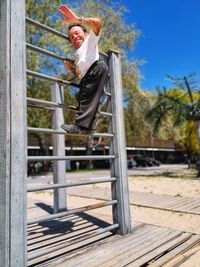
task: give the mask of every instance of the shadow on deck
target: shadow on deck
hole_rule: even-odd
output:
[[[118,235],[109,231],[102,233],[102,230],[110,226],[108,222],[101,220],[86,213],[81,213],[76,215],[64,217],[61,219],[32,225],[28,227],[28,258],[29,256],[28,266],[70,267],[71,266],[107,266],[148,266],[153,267],[162,265],[169,262],[179,255],[195,246],[200,244],[200,235],[194,234],[136,222],[133,223],[133,228],[132,233],[125,236]],[[41,207],[46,208],[50,212],[49,206]],[[47,251],[48,254],[44,255]]]

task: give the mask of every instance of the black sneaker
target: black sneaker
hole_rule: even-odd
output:
[[[88,128],[81,127],[75,124],[65,124],[61,125],[61,128],[65,130],[66,132],[71,133],[75,133],[79,134],[77,133],[87,134],[91,134],[95,132],[95,130],[91,129],[86,129]]]

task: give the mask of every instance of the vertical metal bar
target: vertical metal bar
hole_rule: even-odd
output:
[[[16,0],[7,0],[9,1],[0,0],[0,64],[1,62],[0,71],[0,140],[0,266],[19,267],[26,266],[26,179],[26,105],[26,93],[25,86],[26,82],[25,67],[25,4],[24,0],[14,1]]]
[[[58,189],[54,189],[54,211],[55,213],[63,211],[67,210],[66,209],[66,188],[62,188]],[[65,161],[55,161],[53,164],[53,177],[54,183],[64,183],[66,182],[65,175]],[[53,155],[56,156],[65,156],[65,136],[56,134],[54,135],[53,136]],[[52,101],[58,103],[63,103],[64,93],[63,87],[57,85],[59,84],[55,83],[51,86],[51,89]],[[52,123],[53,129],[60,129],[60,127],[64,122],[63,110],[59,108],[55,108],[53,115]]]
[[[109,67],[111,75],[110,80],[110,88],[112,95],[111,100],[111,104],[110,108],[113,114],[112,121],[110,126],[110,130],[114,133],[114,137],[111,141],[110,148],[110,153],[115,155],[115,159],[111,164],[111,177],[116,177],[116,182],[112,184],[112,198],[118,200],[118,204],[113,207],[113,215],[114,223],[119,223],[119,233],[123,235],[127,234],[131,232],[131,223],[129,201],[128,181],[127,168],[126,144],[125,141],[124,117],[123,116],[123,96],[122,92],[121,69],[121,63],[119,55],[117,52],[111,51],[109,54]]]

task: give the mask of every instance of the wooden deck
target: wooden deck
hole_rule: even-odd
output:
[[[93,237],[94,233],[110,225],[109,224],[85,213],[79,215],[62,218],[62,220],[36,224],[28,228],[28,250],[29,256],[40,251],[49,251],[55,248],[54,252],[30,261],[28,266],[70,267],[75,266],[87,267],[98,266],[133,266],[137,267],[142,266],[148,266],[152,267],[164,265],[179,255],[195,246],[200,245],[200,235],[196,235],[189,233],[141,223],[137,222],[133,222],[133,228],[132,233],[126,236],[122,236],[108,232]]]
[[[76,215],[73,215],[56,220],[44,222],[28,226],[28,266],[68,267],[73,266],[83,267],[102,266],[136,266],[134,267],[145,266],[156,267],[161,266],[181,266],[177,263],[176,265],[170,264],[175,258],[178,262],[180,257],[184,253],[192,251],[197,245],[200,250],[200,235],[166,228],[134,221],[132,225],[132,233],[126,236],[122,236],[109,231],[104,231],[104,229],[110,227],[112,220],[111,216],[105,215],[103,219],[99,218],[95,212],[83,212]],[[130,204],[139,206],[193,214],[200,215],[200,199],[195,199],[183,197],[177,197],[166,195],[158,195],[149,193],[135,192],[130,192]],[[68,195],[101,200],[110,200],[110,190],[98,188],[94,190],[86,186],[85,187],[73,188],[68,188]],[[37,203],[33,200],[29,202],[29,214],[45,215],[53,212],[51,204]]]
[[[133,205],[137,205],[137,206],[153,208],[171,211],[187,213],[192,214],[200,215],[200,198],[193,198],[177,196],[163,195],[148,193],[132,191],[129,192],[130,204]],[[111,199],[111,195],[110,190],[102,188],[95,188],[95,190],[91,190],[91,188],[71,188],[68,190],[68,194],[78,196],[90,198],[95,198],[101,200],[107,200]]]

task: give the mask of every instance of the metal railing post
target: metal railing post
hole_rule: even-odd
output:
[[[26,157],[27,142],[26,137],[27,133],[26,128],[26,83],[25,60],[26,56],[25,49],[25,0],[16,0],[0,1],[0,2],[0,68],[0,159],[0,266],[13,267],[26,267],[26,229],[26,217],[27,213],[26,208],[26,184],[27,180]]]
[[[127,166],[127,157],[126,152],[125,133],[124,125],[123,106],[122,82],[121,77],[121,63],[119,55],[117,52],[111,51],[109,54],[109,67],[111,76],[110,79],[110,89],[112,94],[110,106],[111,111],[113,115],[110,126],[110,131],[114,134],[114,138],[111,140],[110,147],[110,154],[115,154],[115,159],[111,163],[111,176],[116,177],[116,182],[112,183],[112,199],[118,199],[118,204],[113,207],[113,216],[114,224],[116,221],[119,225],[118,233],[123,235],[127,234],[131,232],[131,223],[129,201],[128,181]]]
[[[60,212],[66,210],[66,188],[60,188],[58,189],[54,189],[54,211],[55,213]],[[65,172],[66,169],[65,164],[66,166],[65,161],[55,161],[53,164],[53,179],[55,184],[60,183],[66,183]],[[65,156],[65,139],[64,135],[60,135],[57,134],[53,135],[53,155],[56,156]],[[51,86],[51,90],[52,100],[54,102],[63,104],[64,92],[63,86],[59,86],[57,85],[59,84],[55,83]],[[55,108],[55,110],[53,113],[52,125],[54,130],[60,129],[60,127],[64,122],[63,110],[59,108]]]

